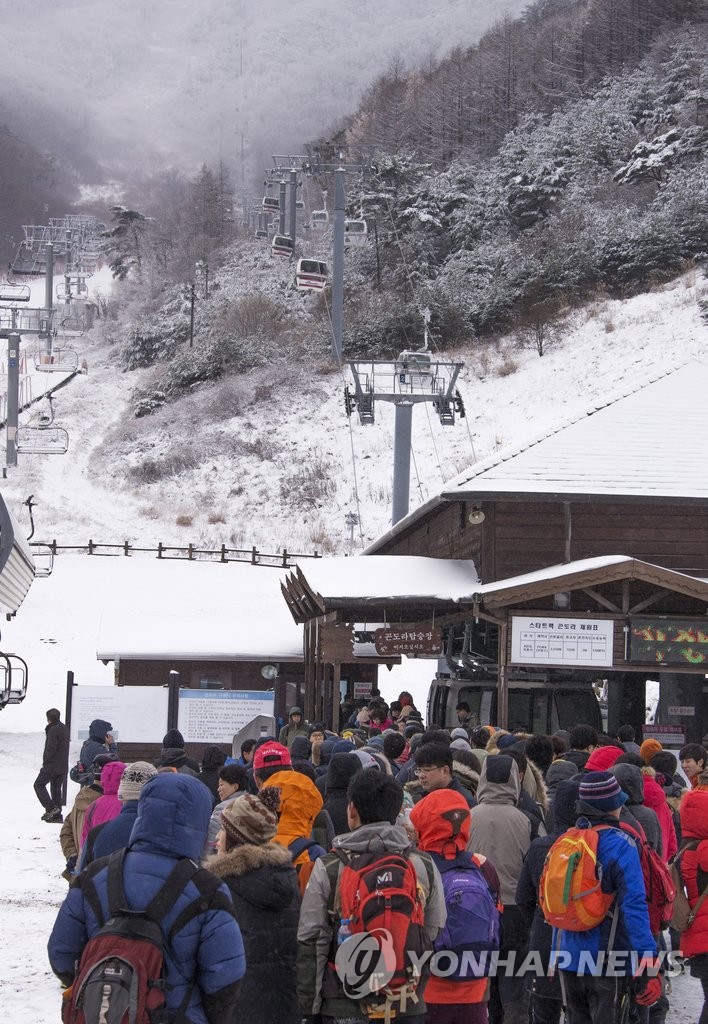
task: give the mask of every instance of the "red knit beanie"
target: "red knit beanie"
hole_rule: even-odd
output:
[[[608,745],[595,748],[589,757],[585,765],[585,771],[598,771],[607,772],[615,763],[619,757],[623,754],[623,750],[615,746]]]

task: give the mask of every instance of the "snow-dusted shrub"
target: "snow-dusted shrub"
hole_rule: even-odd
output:
[[[238,339],[216,338],[184,351],[173,359],[165,373],[157,383],[135,394],[132,402],[136,417],[148,415],[167,402],[174,400],[203,384],[216,381],[230,373],[242,373],[260,366],[267,365],[273,357],[273,345],[269,346],[254,338]]]
[[[126,328],[125,337],[120,353],[120,362],[124,370],[129,371],[154,365],[157,361],[167,361],[173,357],[178,347],[188,336],[188,325],[181,316],[168,318],[143,318],[131,324]]]
[[[158,459],[152,458],[146,458],[140,463],[129,468],[127,474],[130,481],[141,484],[149,484],[178,475],[194,468],[199,464],[199,459],[195,453],[187,448],[182,448],[177,451],[171,452]]]
[[[135,418],[140,418],[151,414],[164,405],[166,401],[166,396],[164,392],[158,389],[155,389],[141,393],[139,392],[134,396],[133,403],[133,410]]]

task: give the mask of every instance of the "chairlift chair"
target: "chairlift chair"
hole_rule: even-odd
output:
[[[296,286],[298,291],[323,291],[327,284],[329,275],[327,264],[321,261],[308,258],[302,258],[298,260],[296,272]]]
[[[368,227],[366,221],[362,218],[356,219],[346,219],[344,227],[344,243],[345,247],[362,247],[366,245],[368,238]]]
[[[78,369],[78,354],[75,350],[68,348],[53,348],[51,352],[36,352],[34,363],[36,371],[47,372],[61,372],[70,373]]]
[[[276,234],[273,238],[271,244],[271,252],[273,256],[277,256],[285,258],[291,258],[294,253],[294,241],[288,236]]]
[[[66,454],[69,446],[69,436],[67,430],[61,427],[40,425],[36,427],[28,426],[21,426],[17,428],[16,441],[16,451],[21,454],[41,454],[45,455],[60,454]]]
[[[0,302],[4,303],[7,302],[12,303],[29,301],[31,297],[31,292],[28,285],[14,284],[4,281],[0,282]]]
[[[9,665],[9,674],[7,682],[10,684],[5,691],[7,695],[6,704],[14,705],[19,704],[24,700],[27,692],[28,674],[28,669],[27,662],[19,656],[14,654],[7,654],[3,656]]]

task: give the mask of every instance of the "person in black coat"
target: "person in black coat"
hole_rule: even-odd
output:
[[[342,835],[351,831],[347,818],[347,807],[348,803],[347,790],[349,783],[354,775],[361,767],[361,760],[354,753],[337,753],[332,755],[328,768],[326,782],[324,808],[329,814],[333,823],[335,835]]]
[[[538,902],[538,888],[546,856],[552,845],[561,834],[574,825],[577,818],[575,809],[582,774],[560,782],[556,790],[553,802],[554,833],[533,840],[525,857],[516,890],[516,904],[530,927],[529,949],[538,952],[544,971],[543,976],[529,975],[525,984],[530,992],[530,1005],[533,1020],[539,1024],[558,1024],[562,1009],[562,998],[558,973],[548,978],[548,967],[551,950],[552,928],[546,922]]]
[[[209,788],[212,794],[214,805],[219,802],[218,786],[219,780],[219,771],[224,765],[226,760],[226,756],[223,750],[218,745],[211,745],[206,747],[203,754],[201,770],[199,777],[202,782]]]
[[[240,989],[235,997],[234,1018],[241,1024],[300,1024],[301,1017],[296,997],[296,969],[297,937],[300,903],[297,875],[288,851],[272,841],[277,829],[280,791],[273,787],[261,790],[257,796],[245,794],[227,806],[221,814],[222,828],[218,837],[218,854],[209,861],[209,869],[223,880],[230,889],[244,943],[247,967]]]
[[[155,768],[173,767],[179,772],[199,777],[199,765],[197,761],[187,755],[184,738],[178,729],[171,729],[165,734],[160,755],[154,762]]]
[[[60,711],[54,707],[46,712],[47,724],[45,728],[45,742],[41,769],[34,783],[34,790],[44,809],[42,820],[53,822],[61,822],[63,818],[61,809],[64,803],[63,794],[68,772],[69,746],[69,732],[65,724],[60,721]],[[47,784],[51,789],[47,793]]]

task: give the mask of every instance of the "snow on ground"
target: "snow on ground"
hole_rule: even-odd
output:
[[[59,906],[67,890],[67,884],[61,876],[64,864],[58,840],[59,826],[46,824],[40,820],[42,809],[33,792],[31,786],[41,761],[43,733],[0,733],[0,805],[3,809],[3,828],[0,834],[0,855],[3,865],[0,887],[0,964],[0,1004],[6,1019],[14,1024],[53,1024],[60,1019],[60,985],[50,970],[46,955],[46,942]],[[667,1024],[687,1024],[698,1019],[702,1002],[700,983],[684,975],[674,979]],[[69,799],[72,803],[78,787],[69,783]]]

